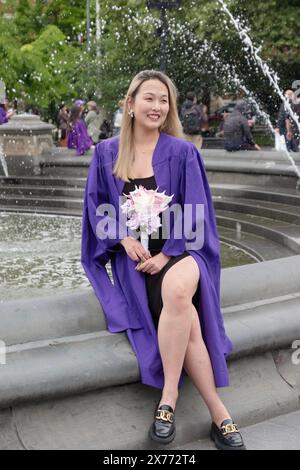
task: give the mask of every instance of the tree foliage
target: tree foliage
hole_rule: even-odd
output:
[[[160,39],[161,27],[159,11],[147,9],[145,0],[99,0],[101,15],[101,41],[97,46],[95,39],[96,26],[95,1],[91,0],[91,51],[86,51],[86,6],[83,0],[37,0],[33,2],[26,0],[7,0],[5,10],[0,11],[0,78],[6,82],[9,99],[18,98],[37,106],[46,114],[52,111],[59,101],[71,101],[76,98],[95,99],[108,109],[113,110],[118,100],[124,95],[133,76],[142,69],[159,68],[161,51]],[[211,92],[220,94],[237,91],[238,87],[232,78],[237,77],[257,98],[268,111],[274,111],[278,105],[278,99],[269,83],[244,45],[218,0],[182,0],[179,8],[168,11],[167,72],[176,83],[182,99],[188,90],[195,90],[204,100]],[[298,34],[300,23],[300,8],[298,0],[227,0],[228,8],[247,30],[256,47],[260,47],[259,54],[279,76],[281,88],[291,87],[293,81],[300,78],[300,38]],[[9,11],[14,11],[14,15],[9,21],[5,15]]]

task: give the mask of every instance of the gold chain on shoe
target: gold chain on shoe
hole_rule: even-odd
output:
[[[167,422],[173,423],[173,419],[174,413],[170,412],[166,410],[157,410],[156,419],[160,419],[164,421],[169,421]]]
[[[239,432],[239,429],[238,429],[236,424],[232,423],[233,424],[227,424],[223,426],[220,428],[222,433],[224,436],[230,433]]]

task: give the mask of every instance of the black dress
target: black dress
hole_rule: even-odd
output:
[[[161,271],[156,274],[150,275],[152,274],[145,273],[146,285],[149,308],[151,312],[155,327],[157,328],[161,311],[163,305],[161,295],[161,288],[163,279],[165,274],[172,266],[185,257],[189,256],[189,252],[184,252],[182,255],[171,257],[167,264],[163,267]],[[148,189],[156,189],[157,187],[155,177],[153,174],[151,177],[130,179],[130,182],[126,182],[123,189],[123,193],[127,195],[129,192],[134,191],[135,186],[141,185]],[[149,251],[152,256],[158,254],[161,250],[166,240],[162,238],[162,227],[159,227],[158,239],[156,234],[153,238],[150,234],[148,243]],[[199,285],[198,288],[193,298],[193,302],[197,310],[198,308],[198,303],[197,305]],[[160,219],[162,224],[162,216],[160,213]]]

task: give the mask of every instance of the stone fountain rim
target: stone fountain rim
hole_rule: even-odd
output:
[[[32,134],[38,133],[45,130],[49,131],[56,128],[53,124],[42,122],[40,116],[27,113],[22,113],[24,114],[19,114],[14,116],[6,123],[1,125],[0,130],[0,135],[13,134],[17,133],[22,135],[27,133]]]

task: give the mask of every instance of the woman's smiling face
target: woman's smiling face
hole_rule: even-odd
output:
[[[169,95],[167,86],[159,80],[153,79],[155,80],[148,80],[142,83],[134,99],[129,98],[129,106],[133,111],[136,124],[148,130],[152,130],[160,128],[166,120],[169,110]]]

